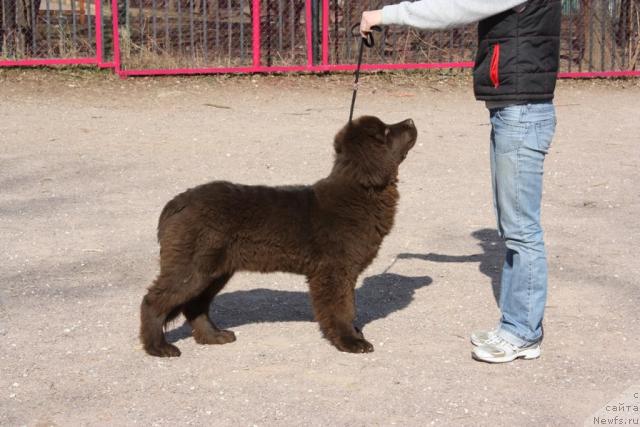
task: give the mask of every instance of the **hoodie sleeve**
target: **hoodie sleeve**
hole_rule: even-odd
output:
[[[523,4],[527,0],[420,0],[415,2],[406,1],[393,5],[385,6],[382,10],[382,25],[388,25],[393,24],[410,26],[427,30],[437,30],[453,28],[476,22]]]

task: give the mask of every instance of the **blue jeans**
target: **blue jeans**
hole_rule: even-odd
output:
[[[555,131],[556,122],[555,109],[552,101],[490,109],[490,120],[492,125],[490,155],[494,204],[499,233],[504,239],[507,250],[502,272],[499,305],[502,314],[497,334],[514,345],[523,346],[540,341],[542,337],[542,323],[547,294],[547,262],[540,219],[543,182],[543,164]]]

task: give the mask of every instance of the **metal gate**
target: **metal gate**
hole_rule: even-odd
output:
[[[359,37],[351,33],[363,10],[379,8],[396,0],[114,0],[0,0],[0,66],[75,64],[92,64],[103,67],[112,67],[120,76],[211,73],[295,72],[324,72],[353,70]],[[561,77],[640,76],[640,0],[564,0],[561,48]],[[363,70],[441,68],[454,69],[471,67],[476,44],[475,26],[447,31],[429,32],[391,25],[377,36],[376,48],[365,51]]]

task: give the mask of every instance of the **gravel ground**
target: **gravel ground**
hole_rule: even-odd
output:
[[[180,318],[169,327],[169,337],[184,353],[180,358],[168,360],[146,356],[137,340],[139,301],[157,272],[156,223],[163,203],[185,188],[217,178],[251,184],[311,183],[327,174],[332,162],[332,137],[348,118],[351,76],[208,77],[117,80],[108,74],[74,71],[0,70],[0,348],[0,425],[203,425],[266,426],[581,425],[609,401],[640,382],[640,263],[635,252],[640,234],[640,115],[640,81],[560,82],[556,97],[559,125],[547,162],[543,214],[550,264],[550,287],[542,358],[497,366],[472,361],[468,336],[472,330],[494,326],[499,314],[494,295],[503,248],[496,235],[490,196],[487,112],[472,98],[469,77],[414,74],[363,76],[356,114],[376,114],[389,123],[412,117],[419,130],[418,143],[401,168],[401,200],[395,226],[374,262],[362,276],[357,289],[359,320],[377,351],[364,355],[342,354],[322,339],[312,316],[303,277],[284,274],[236,274],[212,308],[219,325],[234,330],[239,340],[226,346],[198,346]]]

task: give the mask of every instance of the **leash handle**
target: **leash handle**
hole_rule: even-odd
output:
[[[358,54],[358,59],[357,66],[355,72],[355,79],[354,84],[351,104],[349,118],[349,123],[353,122],[352,121],[353,114],[358,87],[359,78],[364,46],[371,48],[374,46],[374,42],[373,31],[381,32],[382,30],[379,26],[375,26],[371,27],[371,31],[366,33],[366,37],[362,36],[359,31],[360,23],[356,23],[351,29],[352,36],[360,36],[360,40]],[[356,34],[354,34],[354,30],[358,30]]]
[[[370,48],[374,46],[374,41],[373,32],[381,32],[382,28],[379,26],[372,26],[369,32],[366,33],[366,36],[362,36],[359,31],[360,23],[357,23],[352,26],[351,31],[351,35],[354,37],[360,37],[365,40],[363,42],[365,46]]]

